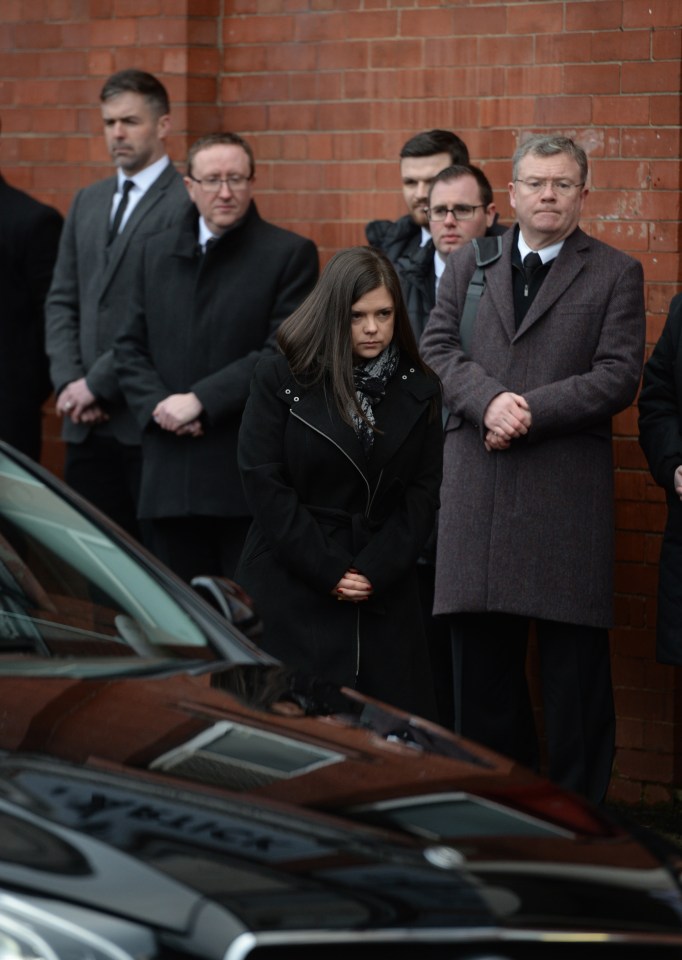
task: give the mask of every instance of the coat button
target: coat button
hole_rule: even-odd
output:
[[[402,377],[403,380],[407,380],[407,375],[403,374]]]
[[[415,368],[410,368],[410,373],[414,373],[415,372]]]
[[[288,388],[285,389],[285,394],[288,395],[291,393],[291,390]]]
[[[293,399],[296,403],[297,402],[299,401],[299,397],[298,396],[294,396]]]

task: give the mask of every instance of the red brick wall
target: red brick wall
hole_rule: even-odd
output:
[[[492,181],[503,219],[510,217],[506,193],[510,157],[521,135],[529,131],[557,130],[577,137],[587,149],[592,163],[592,190],[583,224],[588,231],[641,259],[645,269],[650,344],[658,338],[670,298],[680,287],[680,71],[682,0],[532,0],[528,2],[471,0],[173,0],[0,0],[0,109],[4,126],[0,158],[6,177],[65,211],[74,190],[108,171],[96,105],[100,83],[113,70],[136,64],[162,76],[174,101],[172,154],[180,162],[190,138],[220,126],[244,132],[254,144],[258,160],[259,205],[266,216],[315,238],[325,258],[338,247],[363,242],[363,225],[370,218],[402,214],[397,158],[402,142],[415,131],[439,125],[459,132]],[[614,633],[614,676],[619,720],[618,751],[612,796],[632,801],[666,799],[682,781],[682,672],[655,664],[653,638],[659,532],[665,519],[663,498],[648,476],[636,439],[635,409],[617,418],[615,438],[617,515],[617,627]],[[59,447],[47,450],[48,461],[58,467]]]

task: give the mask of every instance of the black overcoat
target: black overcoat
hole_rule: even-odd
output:
[[[35,459],[40,457],[41,423],[41,408],[51,391],[47,357],[44,344],[44,304],[51,280],[63,221],[60,213],[10,185],[0,176],[0,288],[3,300],[2,319],[0,326],[0,437]]]
[[[143,467],[139,512],[141,518],[198,516],[248,517],[237,465],[236,449],[239,426],[254,367],[264,352],[273,351],[276,328],[295,309],[314,286],[318,273],[318,254],[313,241],[263,221],[252,203],[243,222],[228,232],[202,257],[198,249],[198,215],[193,205],[181,223],[150,238],[142,247],[129,321],[115,345],[115,365],[128,403],[142,429]],[[203,437],[178,436],[157,427],[151,416],[158,402],[172,394],[194,392],[203,405]]]
[[[656,636],[657,642],[657,659],[664,663],[682,665],[682,503],[674,488],[674,476],[676,469],[682,465],[682,294],[673,298],[663,331],[644,370],[643,385],[639,401],[639,420],[640,442],[648,461],[653,478],[665,490],[667,503],[667,521],[660,555]]]
[[[254,519],[236,576],[252,596],[265,624],[264,649],[295,667],[347,685],[357,684],[364,692],[417,712],[430,713],[431,697],[428,659],[424,646],[416,577],[416,561],[434,523],[442,471],[442,433],[438,382],[402,360],[374,414],[380,430],[368,460],[353,428],[344,422],[321,384],[308,389],[295,381],[283,356],[266,358],[257,366],[239,437],[239,466]],[[375,586],[372,599],[359,603],[339,602],[331,592],[344,573],[354,566]]]

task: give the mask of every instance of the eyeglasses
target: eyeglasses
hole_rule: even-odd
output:
[[[189,177],[193,182],[197,183],[203,192],[207,194],[218,193],[225,183],[232,192],[237,192],[244,189],[246,185],[252,178],[242,175],[230,175],[224,178],[214,177],[210,177],[202,179],[195,178],[190,173]]]
[[[540,193],[549,185],[554,193],[563,196],[570,196],[575,189],[579,189],[584,186],[584,182],[576,183],[562,179],[525,179],[517,178],[514,182],[522,185],[520,190],[529,195]]]
[[[430,208],[424,208],[429,221],[445,221],[448,214],[452,214],[455,220],[460,221],[465,221],[473,219],[476,209],[487,206],[486,204],[470,205],[459,204],[452,207],[448,207],[444,205],[440,205]]]

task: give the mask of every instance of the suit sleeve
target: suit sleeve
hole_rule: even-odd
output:
[[[52,382],[57,394],[69,383],[84,376],[85,371],[81,355],[79,334],[80,314],[79,305],[78,254],[75,228],[82,191],[73,201],[62,232],[54,272],[45,307],[46,329],[46,348],[50,361],[50,370]]]
[[[126,323],[114,343],[113,352],[115,371],[126,401],[142,430],[153,424],[152,415],[157,404],[171,393],[157,372],[151,356],[145,310],[146,297],[153,296],[153,290],[146,293],[147,275],[144,246],[139,244],[137,248],[137,266],[130,294],[130,307]]]
[[[610,288],[602,294],[604,304],[598,341],[589,371],[546,384],[524,393],[532,414],[532,425],[526,438],[530,444],[556,436],[588,429],[607,420],[628,406],[635,398],[639,384],[644,354],[646,324],[643,287],[643,269],[638,261],[627,257],[621,270],[613,277]],[[599,278],[607,275],[607,270],[601,271],[598,261],[590,263]]]
[[[485,430],[483,419],[486,409],[493,398],[509,388],[496,378],[488,375],[482,366],[469,358],[461,346],[459,328],[468,284],[475,268],[474,252],[467,247],[455,257],[449,257],[439,285],[436,305],[432,311],[420,342],[420,352],[423,358],[440,378],[443,389],[443,402],[450,413],[462,418],[474,425],[484,436]]]
[[[674,472],[682,464],[682,420],[680,414],[680,405],[682,398],[678,389],[676,370],[678,364],[679,343],[682,332],[682,294],[674,298],[661,336],[644,370],[643,385],[639,400],[639,424],[640,442],[654,480],[669,493],[674,495]]]
[[[287,422],[290,415],[289,408],[277,395],[280,383],[274,359],[266,358],[256,368],[248,401],[243,415],[238,444],[238,461],[247,502],[257,524],[279,561],[295,575],[323,593],[329,593],[352,564],[352,554],[327,538],[317,520],[301,502],[296,491],[288,480],[284,460],[284,441]]]
[[[53,275],[63,223],[63,218],[57,210],[43,205],[36,217],[31,220],[27,236],[26,253],[22,261],[22,280],[26,285],[32,307],[24,322],[31,322],[32,329],[26,334],[35,345],[35,361],[38,366],[30,373],[40,388],[37,392],[44,401],[49,396],[51,388],[50,384],[49,367],[45,350],[45,336],[44,315],[46,299]]]
[[[442,420],[439,407],[437,416],[430,418],[427,423],[421,450],[415,460],[415,471],[405,486],[402,495],[384,522],[368,543],[353,560],[352,565],[368,578],[377,594],[412,571],[422,550],[434,527],[438,507],[443,463],[443,441]],[[425,411],[424,416],[429,418],[431,412]]]
[[[276,346],[275,337],[279,326],[300,304],[314,287],[318,277],[319,265],[317,248],[312,241],[298,238],[295,247],[287,252],[276,284],[270,314],[267,320],[267,334],[261,348],[253,350],[217,371],[193,384],[193,391],[201,402],[209,422],[216,422],[242,410],[249,395],[249,388],[256,365],[263,356],[274,353]],[[264,251],[264,268],[267,269],[267,251]],[[248,324],[248,317],[243,321]]]

